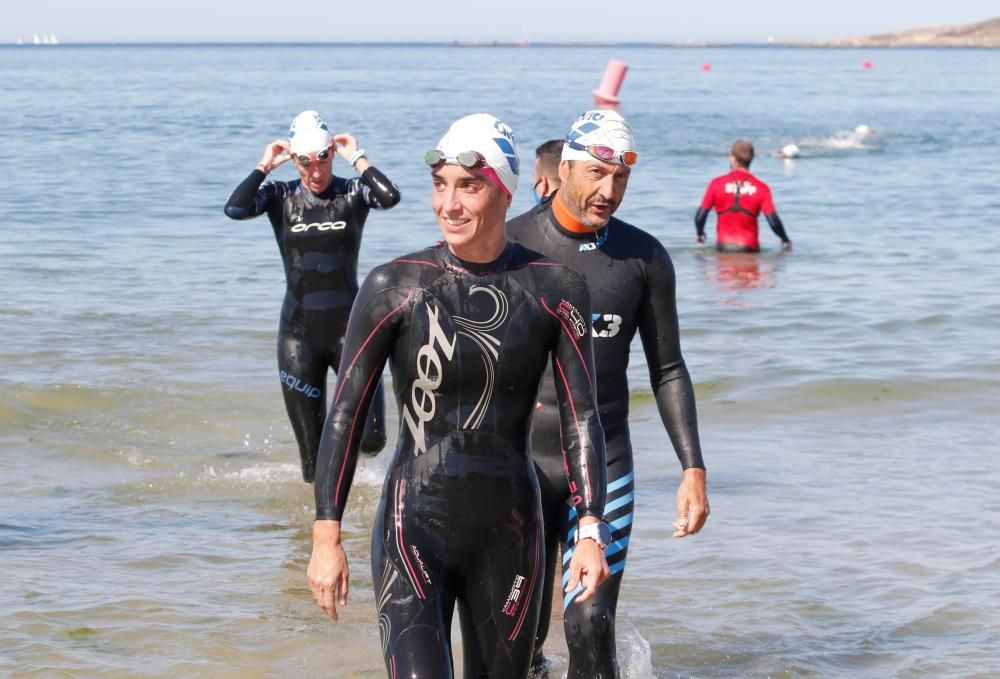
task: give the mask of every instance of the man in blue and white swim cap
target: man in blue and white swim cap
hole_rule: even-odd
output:
[[[649,368],[650,382],[663,423],[684,471],[674,514],[669,494],[663,491],[658,500],[665,516],[673,518],[676,538],[699,532],[709,513],[704,464],[701,454],[693,387],[680,350],[673,265],[663,245],[651,235],[612,216],[623,201],[631,173],[639,158],[631,126],[613,110],[592,110],[576,119],[566,134],[558,173],[563,184],[553,197],[506,224],[508,238],[574,269],[585,277],[592,299],[592,321],[589,328],[593,341],[599,411],[605,437],[607,460],[607,502],[604,516],[610,534],[599,537],[612,574],[591,600],[577,606],[578,588],[563,593],[565,632],[570,654],[568,677],[575,679],[617,678],[618,672],[615,645],[614,618],[630,540],[635,483],[628,419],[630,390],[627,375],[632,338],[639,333]],[[555,564],[559,562],[559,544],[565,560],[577,549],[577,517],[561,469],[561,440],[555,387],[549,379],[541,385],[532,425],[532,453],[542,494],[548,569],[533,662],[536,677],[547,676],[542,649],[548,630]]]

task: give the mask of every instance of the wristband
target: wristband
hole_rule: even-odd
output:
[[[364,149],[359,149],[350,156],[349,161],[352,167],[362,158],[366,158],[366,153]]]
[[[266,167],[263,163],[258,163],[256,167],[256,168],[266,175],[268,174],[268,171]]]

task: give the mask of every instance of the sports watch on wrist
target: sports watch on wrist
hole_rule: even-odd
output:
[[[589,524],[578,528],[575,535],[575,543],[579,543],[581,539],[593,539],[602,551],[611,543],[611,532],[606,522],[601,522]]]

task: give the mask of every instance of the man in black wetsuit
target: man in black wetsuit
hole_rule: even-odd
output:
[[[652,387],[660,414],[684,471],[677,497],[676,537],[698,532],[709,513],[692,384],[680,351],[673,265],[666,251],[656,238],[612,216],[623,199],[632,165],[637,159],[632,133],[626,122],[612,110],[587,111],[569,128],[560,165],[561,188],[554,197],[506,224],[508,238],[572,267],[585,276],[592,298],[592,326],[600,416],[606,440],[608,485],[605,518],[613,533],[606,553],[612,576],[586,606],[571,606],[575,591],[564,595],[564,625],[570,653],[569,678],[618,677],[614,629],[615,610],[631,533],[635,483],[628,423],[629,397],[627,370],[632,339],[638,330],[646,355]],[[539,402],[532,428],[532,450],[542,491],[549,566],[533,666],[538,675],[546,675],[542,648],[548,629],[554,566],[562,543],[563,563],[572,556],[576,513],[567,502],[569,494],[560,470],[560,427],[555,411],[556,397],[549,379],[539,390]]]
[[[278,364],[286,409],[298,443],[304,481],[313,481],[317,451],[326,415],[326,386],[328,369],[338,367],[350,309],[358,290],[357,277],[358,254],[363,230],[370,208],[387,209],[399,203],[399,191],[367,158],[351,134],[330,135],[327,126],[316,111],[305,111],[294,119],[290,131],[290,141],[278,140],[268,144],[259,164],[235,190],[224,207],[230,219],[248,219],[267,213],[284,263],[287,287],[278,330]],[[376,453],[385,445],[384,401],[380,382],[361,445],[363,452]],[[290,182],[264,181],[269,173],[291,158],[301,178]],[[335,150],[362,175],[348,180],[333,175],[332,164]]]
[[[528,433],[537,384],[550,359],[555,367],[558,419],[566,433],[560,462],[581,526],[570,570],[570,586],[582,585],[581,602],[591,598],[608,572],[601,548],[609,536],[600,518],[604,510],[604,449],[594,392],[589,297],[584,280],[571,269],[505,240],[504,221],[518,177],[518,152],[510,128],[489,114],[476,114],[458,120],[425,159],[432,170],[432,202],[445,242],[380,265],[367,276],[352,310],[336,392],[321,444],[315,487],[317,509],[308,579],[316,601],[336,620],[336,604],[345,605],[350,571],[340,539],[340,524],[357,459],[357,438],[383,364],[389,359],[402,422],[397,448],[385,481],[372,538],[372,575],[387,676],[440,679],[453,676],[449,631],[456,602],[461,611],[465,677],[519,678],[528,674],[537,619],[544,560],[539,492],[528,448]]]

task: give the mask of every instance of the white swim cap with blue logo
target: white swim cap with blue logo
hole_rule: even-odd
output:
[[[564,140],[583,146],[606,146],[614,149],[619,158],[623,152],[637,151],[633,134],[631,128],[621,115],[610,109],[598,109],[585,112],[572,124]],[[561,160],[575,160],[592,161],[596,159],[583,148],[574,148],[568,143],[563,146]]]
[[[309,155],[311,153],[321,151],[329,147],[331,143],[331,138],[327,125],[318,112],[311,110],[306,110],[296,116],[291,125],[289,131],[290,146],[293,154]]]
[[[449,163],[453,163],[460,152],[475,151],[483,156],[489,168],[493,170],[502,188],[512,195],[516,189],[518,183],[520,162],[517,144],[512,129],[494,116],[486,113],[476,113],[456,120],[438,143],[437,149],[443,153]]]

